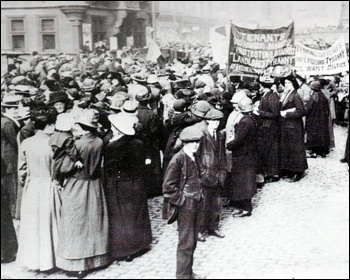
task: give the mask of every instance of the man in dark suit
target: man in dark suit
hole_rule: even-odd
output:
[[[224,235],[219,230],[219,225],[221,210],[221,193],[227,172],[226,170],[225,149],[225,138],[217,129],[223,116],[222,112],[216,109],[212,109],[205,115],[207,126],[203,131],[205,136],[201,139],[199,151],[197,153],[201,161],[201,185],[203,189],[204,199],[200,222],[200,233],[198,237],[198,241],[205,241],[205,235],[206,233],[223,239]]]

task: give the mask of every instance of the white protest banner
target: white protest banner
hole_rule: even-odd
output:
[[[336,74],[342,72],[349,71],[349,67],[347,54],[346,50],[345,43],[343,36],[341,36],[331,47],[325,50],[320,50],[312,49],[303,45],[299,43],[296,44],[295,58],[295,62],[296,70],[304,73],[308,75],[329,75]]]
[[[150,39],[150,43],[149,45],[147,54],[146,59],[148,61],[157,62],[157,60],[161,54],[162,54],[158,45],[153,39]]]
[[[226,26],[214,27],[210,29],[210,41],[213,59],[214,62],[216,62],[220,64],[220,69],[225,69],[228,59],[228,53],[230,37],[230,27],[231,26],[227,25]]]

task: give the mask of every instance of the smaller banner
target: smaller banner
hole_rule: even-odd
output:
[[[214,61],[220,64],[220,69],[226,69],[228,61],[228,54],[230,38],[230,27],[231,26],[227,25],[226,26],[222,26],[210,28],[210,41],[213,58]]]
[[[118,42],[117,37],[109,37],[110,46],[110,50],[117,50],[118,48]]]
[[[336,74],[342,72],[349,71],[349,67],[347,53],[344,38],[342,35],[331,47],[325,50],[320,50],[312,49],[303,45],[299,43],[296,44],[295,59],[296,60],[295,65],[297,71],[302,72],[309,76],[312,75],[329,75]]]

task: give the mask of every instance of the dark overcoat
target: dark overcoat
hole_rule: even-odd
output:
[[[256,194],[257,190],[256,182],[257,162],[257,139],[258,127],[256,121],[252,115],[245,115],[235,126],[235,138],[227,143],[227,149],[232,152],[232,174],[233,194],[232,199],[237,200],[250,199]]]
[[[329,124],[329,120],[330,110],[328,100],[324,94],[320,91],[318,92],[314,92],[308,102],[306,108],[306,131],[307,139],[306,146],[308,149],[317,148],[322,148],[329,149],[330,143]]]
[[[279,164],[280,140],[279,118],[280,114],[280,104],[278,95],[274,92],[270,91],[262,97],[259,107],[259,121],[258,144],[258,173],[268,176],[278,175],[280,166]]]
[[[2,176],[1,181],[9,198],[9,206],[13,217],[15,217],[16,211],[18,184],[18,174],[17,170],[18,156],[18,150],[17,135],[20,129],[20,128],[14,121],[7,117],[1,114],[1,157],[6,165],[6,173]]]
[[[226,154],[225,143],[225,135],[217,131],[216,132],[216,140],[210,135],[207,129],[203,131],[204,135],[201,139],[199,148],[196,153],[200,159],[201,165],[201,179],[204,188],[216,187],[220,186],[220,183],[223,182],[225,177],[227,173]]]
[[[295,90],[289,95],[289,96],[281,105],[281,110],[292,109],[294,112],[288,112],[285,117],[280,117],[281,140],[280,144],[281,152],[281,157],[280,166],[281,170],[286,170],[294,172],[302,172],[308,168],[305,146],[304,141],[304,131],[303,122],[302,118],[304,114],[304,105],[302,100]]]
[[[151,109],[146,106],[140,104],[137,111],[137,116],[142,126],[142,129],[140,133],[140,138],[144,144],[148,155],[152,161],[150,165],[144,168],[148,171],[146,172],[149,175],[144,177],[145,184],[148,196],[161,195],[161,166],[160,151],[159,144],[161,136],[160,121],[158,116]]]
[[[145,187],[143,181],[143,174],[146,158],[144,145],[141,141],[130,136],[125,136],[106,145],[105,153],[105,167],[106,195],[110,225],[109,230],[109,245],[110,255],[114,258],[123,258],[135,254],[148,247],[152,240],[151,228]]]
[[[13,260],[17,253],[18,245],[15,230],[14,228],[10,210],[9,211],[8,198],[7,193],[5,192],[2,182],[1,185],[1,261]],[[3,159],[1,157],[1,177],[6,174],[6,165]]]

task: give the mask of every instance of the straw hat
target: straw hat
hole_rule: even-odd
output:
[[[99,126],[97,121],[99,116],[98,111],[90,108],[85,108],[81,113],[77,121],[75,122],[94,128],[98,128]]]
[[[134,120],[132,116],[127,116],[126,114],[122,114],[121,113],[117,114],[109,115],[108,118],[113,126],[122,133],[126,135],[133,135],[135,134],[134,125]]]
[[[75,122],[75,120],[73,116],[69,113],[62,113],[57,116],[55,127],[57,130],[64,131],[70,131],[72,128]]]
[[[126,101],[125,101],[122,107],[122,111],[125,113],[136,116],[137,114],[138,103],[135,101],[128,100]]]
[[[237,103],[243,98],[247,97],[246,93],[244,92],[246,91],[241,90],[239,91],[237,91],[233,96],[230,101],[232,103]]]

